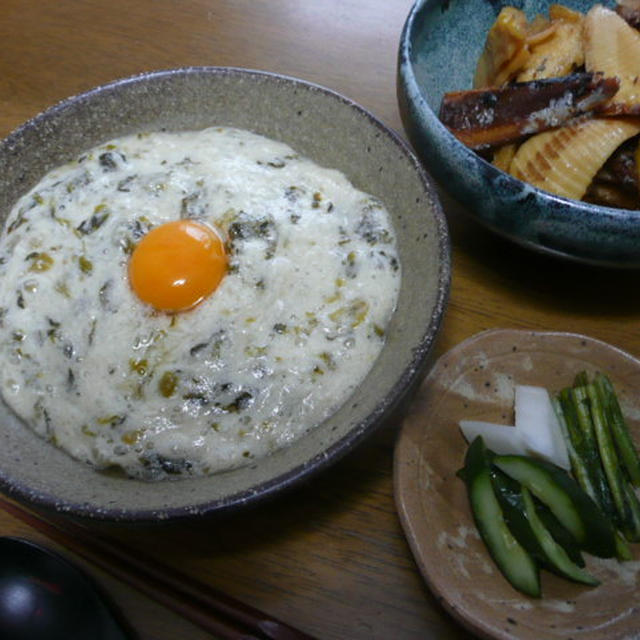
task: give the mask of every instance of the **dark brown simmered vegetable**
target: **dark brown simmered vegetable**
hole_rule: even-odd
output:
[[[492,147],[519,140],[524,137],[560,126],[578,116],[591,111],[611,98],[618,91],[619,83],[616,78],[606,78],[600,73],[577,73],[565,77],[517,83],[500,88],[478,89],[446,93],[443,98],[439,116],[444,125],[463,143],[473,149]]]

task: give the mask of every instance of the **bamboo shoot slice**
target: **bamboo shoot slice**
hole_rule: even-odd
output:
[[[496,149],[492,158],[492,164],[499,169],[505,172],[508,172],[512,161],[515,155],[517,148],[517,144],[506,144]]]
[[[537,44],[530,43],[530,54],[524,67],[517,77],[518,82],[565,76],[584,63],[584,56],[582,30],[582,23],[558,19],[553,22],[555,29],[552,36]]]
[[[611,119],[600,119],[581,120],[571,125],[535,135],[520,146],[510,165],[510,173],[516,177],[537,187],[558,195],[574,199],[582,199],[595,174],[619,145],[640,132],[640,120]]]
[[[561,4],[552,4],[549,8],[549,16],[552,21],[561,20],[582,24],[584,16],[581,12],[571,9]]]
[[[584,34],[585,66],[587,71],[600,72],[609,77],[619,77],[620,87],[617,93],[605,106],[601,113],[614,114],[640,114],[640,32],[634,29],[618,14],[600,5],[596,5],[588,13],[584,21]]]
[[[500,86],[516,74],[525,62],[530,54],[526,45],[527,31],[527,22],[525,14],[519,9],[507,6],[502,9],[487,35],[483,52],[478,62],[474,79],[474,88],[482,88]]]
[[[539,14],[533,20],[527,24],[527,31],[526,42],[529,46],[538,44],[551,37],[555,31],[556,27],[549,19]]]

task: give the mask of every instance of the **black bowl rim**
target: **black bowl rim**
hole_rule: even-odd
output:
[[[219,515],[236,511],[248,505],[272,499],[305,479],[309,479],[339,460],[380,426],[384,421],[408,396],[426,372],[431,351],[441,326],[450,294],[451,274],[451,244],[446,219],[433,181],[406,142],[392,129],[384,124],[368,110],[349,98],[333,90],[318,84],[287,75],[266,71],[236,67],[190,66],[145,72],[109,82],[64,99],[26,121],[7,136],[0,144],[0,148],[13,146],[25,130],[38,126],[42,122],[79,102],[90,100],[93,96],[114,90],[123,85],[143,83],[176,75],[202,74],[248,76],[289,83],[327,95],[337,100],[363,117],[391,141],[410,162],[430,200],[437,227],[439,262],[436,299],[432,312],[420,341],[413,349],[412,359],[399,378],[373,411],[340,440],[305,462],[255,487],[212,501],[160,510],[100,508],[84,503],[62,502],[54,496],[45,492],[35,492],[6,476],[0,469],[0,487],[17,499],[45,510],[98,521],[149,524],[160,522],[174,522],[200,516]]]

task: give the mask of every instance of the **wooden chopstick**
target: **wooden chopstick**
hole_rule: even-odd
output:
[[[105,538],[71,521],[57,521],[46,520],[13,502],[0,497],[0,507],[10,514],[132,587],[172,610],[221,640],[314,640],[313,637],[219,591],[149,557],[144,557],[137,549],[134,553],[116,541]]]

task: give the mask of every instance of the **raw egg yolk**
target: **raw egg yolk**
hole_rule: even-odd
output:
[[[132,288],[139,299],[160,311],[175,312],[191,309],[214,292],[225,274],[227,267],[227,259],[222,240],[214,229],[203,223],[185,219],[169,222],[154,228],[145,235],[133,251],[129,264],[129,277]]]

